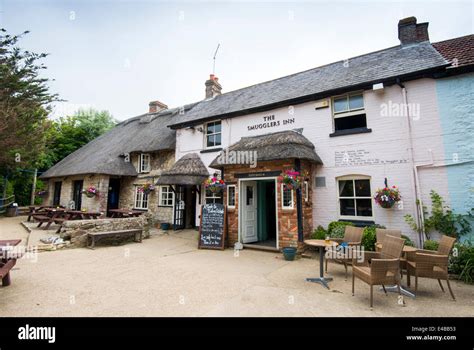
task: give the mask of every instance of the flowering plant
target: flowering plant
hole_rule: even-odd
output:
[[[206,190],[208,190],[214,193],[224,189],[226,185],[225,184],[224,180],[220,179],[220,180],[215,176],[214,176],[211,178],[206,180],[204,183]]]
[[[279,178],[279,182],[283,184],[286,189],[290,189],[290,190],[299,188],[301,185],[300,174],[299,172],[292,169],[290,170],[285,170],[283,174]]]
[[[386,187],[377,190],[375,195],[374,198],[375,202],[381,206],[383,208],[391,208],[397,202],[401,200],[400,192],[399,189],[395,186],[391,186],[393,187]]]
[[[89,186],[88,188],[82,191],[87,197],[92,198],[98,195],[98,191],[95,186]]]
[[[144,192],[142,193],[149,194],[151,192],[155,190],[155,186],[152,184],[148,183],[139,187],[138,190],[140,192]]]

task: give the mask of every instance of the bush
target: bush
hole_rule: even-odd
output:
[[[405,239],[405,245],[408,246],[415,247],[415,245],[413,241],[407,236],[405,235],[401,235],[401,238]]]
[[[352,226],[354,225],[350,222],[338,221],[332,221],[328,226],[327,234],[332,238],[344,238],[345,226]]]
[[[375,225],[366,226],[363,233],[362,238],[361,244],[364,248],[364,250],[371,251],[375,251],[376,235],[376,229],[379,228],[385,229],[387,227],[380,225],[377,224]]]
[[[312,239],[325,239],[327,235],[328,234],[326,228],[325,230],[322,226],[318,226],[317,229],[316,228],[311,236]]]
[[[470,243],[460,244],[456,244],[451,257],[450,258],[449,272],[458,275],[460,279],[466,283],[474,283],[474,246]]]
[[[427,250],[431,250],[436,251],[438,250],[439,242],[432,240],[426,240],[423,245],[423,248]]]

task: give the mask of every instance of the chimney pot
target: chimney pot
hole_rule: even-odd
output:
[[[402,45],[422,42],[429,41],[428,27],[429,23],[428,22],[422,23],[417,24],[417,20],[414,16],[402,19],[398,23],[398,37]]]
[[[218,81],[218,76],[217,78],[214,74],[210,74],[210,78],[205,83],[206,90],[205,91],[205,99],[213,98],[214,97],[221,94],[222,87]]]
[[[166,104],[165,104],[157,100],[155,101],[151,101],[149,104],[149,113],[156,113],[169,108],[168,107]]]

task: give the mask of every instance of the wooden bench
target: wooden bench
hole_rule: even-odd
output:
[[[96,242],[103,238],[117,237],[126,236],[135,236],[135,242],[142,242],[143,229],[130,229],[128,230],[109,231],[101,232],[94,232],[88,233],[87,240],[87,248],[94,249]]]
[[[0,277],[2,280],[2,286],[6,286],[10,285],[11,282],[10,277],[10,270],[14,267],[16,263],[16,259],[10,259],[5,262],[0,262]]]

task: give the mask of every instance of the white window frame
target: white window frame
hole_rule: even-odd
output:
[[[171,186],[160,186],[159,189],[159,206],[162,207],[173,207],[174,203],[174,193],[171,188]],[[172,204],[165,204],[163,201],[163,194],[166,194],[167,196],[166,201],[168,201],[171,199],[171,203]],[[165,193],[164,191],[165,187],[167,189]],[[168,196],[170,196],[171,194],[171,198]]]
[[[235,208],[236,204],[236,186],[234,185],[228,185],[226,190],[227,192],[227,207],[230,208]],[[234,203],[232,204],[231,205],[229,201],[230,199],[229,191],[231,187],[232,188],[234,189]]]
[[[365,221],[370,220],[374,220],[374,203],[372,195],[368,196],[356,196],[355,189],[355,180],[369,180],[370,186],[370,191],[372,191],[372,185],[370,176],[356,175],[350,175],[346,176],[336,177],[336,186],[337,200],[338,208],[337,206],[338,215],[340,219],[351,220],[360,220]],[[372,210],[372,216],[363,216],[353,215],[355,216],[347,215],[340,215],[341,209],[340,199],[354,199],[355,211],[357,215],[357,208],[356,199],[370,199]],[[339,195],[339,181],[346,181],[349,180],[353,180],[354,196],[352,197],[345,196],[341,197]]]
[[[139,192],[140,185],[136,185],[135,188],[134,207],[136,209],[141,209],[148,210],[149,200],[149,195],[144,192],[140,191]]]
[[[205,123],[204,128],[204,148],[206,149],[210,149],[215,148],[222,147],[222,130],[223,124],[221,120],[217,120],[213,121]],[[207,137],[210,135],[217,135],[220,134],[221,136],[221,141],[219,145],[209,146],[208,147],[207,141]],[[216,123],[220,123],[221,129],[221,131],[217,133],[217,132],[209,134],[207,133],[208,125],[210,124],[214,124]]]
[[[359,92],[354,92],[341,95],[335,96],[331,98],[331,102],[333,122],[333,129],[335,132],[335,119],[340,118],[349,117],[355,115],[366,114],[365,109],[365,104],[364,95],[363,91],[357,91]],[[360,108],[350,109],[349,104],[349,98],[352,96],[356,96],[361,94],[363,103],[363,107]],[[347,105],[348,107],[347,111],[337,112],[335,110],[335,100],[342,98],[342,97],[346,97],[347,101]],[[366,118],[366,128],[367,126],[367,116]]]
[[[308,202],[309,200],[309,185],[308,181],[304,181],[304,198],[305,202]]]
[[[212,194],[212,196],[207,196],[207,192],[205,188],[204,189],[204,200],[205,204],[214,203],[215,203],[215,199],[223,199],[223,191],[221,191],[221,195],[219,196],[217,196],[215,192],[211,192]],[[207,200],[213,200],[211,201],[207,202],[209,201]]]
[[[139,163],[138,165],[139,173],[146,173],[150,172],[151,168],[151,158],[150,154],[146,153],[141,153],[139,156]]]
[[[291,191],[291,205],[289,206],[285,206],[284,201],[284,190],[285,192],[284,186],[285,185],[281,184],[281,201],[282,209],[286,210],[290,210],[294,209],[294,191],[293,189],[289,190]]]

